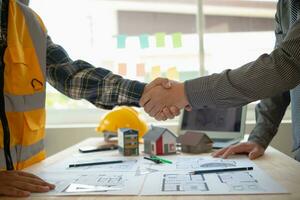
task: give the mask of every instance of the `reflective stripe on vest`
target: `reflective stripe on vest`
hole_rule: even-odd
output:
[[[23,12],[24,16],[26,20],[27,26],[29,30],[33,44],[35,48],[36,54],[38,58],[41,68],[44,74],[44,77],[46,77],[46,50],[47,42],[46,37],[47,37],[45,32],[43,31],[41,26],[40,25],[39,21],[32,11],[28,9],[28,7],[23,4],[19,2],[17,2],[19,6]],[[41,37],[41,35],[44,35],[44,37]]]
[[[44,149],[44,140],[40,140],[40,141],[36,143],[29,146],[16,145],[12,147],[11,148],[11,154],[14,165],[19,162],[22,162],[29,159],[33,156],[37,154]],[[0,169],[3,168],[5,168],[6,165],[4,155],[4,150],[2,149],[0,149]]]
[[[25,95],[19,96],[7,94],[4,95],[5,99],[5,108],[6,112],[23,112],[37,109],[44,108],[45,106],[45,92],[40,92],[32,95]]]

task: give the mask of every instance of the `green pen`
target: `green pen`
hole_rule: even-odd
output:
[[[160,158],[156,156],[153,155],[149,157],[152,157],[150,158],[156,159],[162,162],[163,163],[172,164],[172,161]]]

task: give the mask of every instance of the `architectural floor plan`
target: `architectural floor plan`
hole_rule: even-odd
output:
[[[182,174],[165,174],[163,175],[162,186],[162,190],[163,192],[167,191],[171,192],[171,191],[175,192],[176,191],[207,191],[209,190],[206,182],[204,176],[200,175]]]
[[[151,161],[143,159],[143,157],[102,157],[97,155],[87,158],[83,158],[74,156],[59,163],[55,163],[37,175],[51,183],[55,183],[56,189],[46,194],[42,193],[33,195],[49,195],[53,196],[66,195],[164,195],[207,195],[230,194],[262,194],[285,193],[288,192],[274,181],[251,161],[246,157],[237,157],[234,159],[224,159],[208,157],[190,156],[167,156],[163,158],[172,161],[172,164],[156,164]],[[196,170],[207,169],[219,169],[250,166],[254,170],[244,171],[222,172],[215,173],[199,174],[195,175],[191,173]],[[102,161],[121,160],[125,161],[123,163],[78,167],[71,168],[67,166],[71,163],[80,163]]]

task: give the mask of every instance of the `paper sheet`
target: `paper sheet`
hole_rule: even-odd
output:
[[[42,178],[56,185],[56,189],[46,193],[36,193],[32,195],[37,196],[53,196],[76,195],[138,195],[141,189],[142,184],[144,180],[144,176],[136,176],[135,173],[129,172],[123,173],[125,172],[87,172],[83,171],[69,172],[46,172],[37,174]],[[74,189],[74,184],[78,186],[79,185],[87,185],[91,188]],[[102,188],[112,188],[106,190]]]
[[[138,157],[127,157],[129,158],[121,157],[100,157],[99,155],[95,154],[87,157],[79,156],[74,156],[66,159],[62,161],[51,165],[42,171],[47,172],[79,172],[83,171],[88,172],[93,172],[97,171],[106,172],[136,172],[136,171],[138,167]],[[112,161],[115,160],[125,160],[126,162],[114,164],[100,165],[93,165],[89,166],[75,167],[69,168],[69,164],[85,163],[94,162]]]
[[[287,191],[277,183],[245,156],[239,157],[235,157],[235,159],[224,159],[208,157],[188,156],[164,156],[163,158],[172,161],[172,164],[156,164],[141,157],[100,157],[99,154],[92,154],[89,156],[74,156],[49,166],[43,171],[37,175],[51,183],[56,184],[56,189],[52,192],[35,194],[41,196],[45,195],[49,196],[72,195],[170,195],[200,195],[243,194],[272,194],[287,193]],[[212,173],[200,175],[191,175],[190,172],[203,169],[221,169],[230,167],[253,167],[254,170],[217,173]],[[77,163],[98,161],[119,160],[126,160],[125,163],[116,164],[69,168],[70,163]]]
[[[284,193],[288,192],[273,180],[251,161],[246,158],[225,160],[216,158],[204,157],[195,158],[187,157],[179,157],[173,160],[173,165],[165,165],[159,169],[156,165],[149,167],[158,171],[147,175],[141,195],[205,195],[212,194],[210,195],[231,194],[263,194]],[[253,167],[255,170],[215,173],[211,173],[196,175],[191,175],[189,172],[202,169],[214,169],[232,167],[242,167],[244,166]]]

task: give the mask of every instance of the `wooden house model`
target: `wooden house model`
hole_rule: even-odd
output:
[[[189,131],[184,134],[185,135],[180,135],[177,140],[177,142],[181,144],[181,151],[187,153],[200,153],[209,152],[212,148],[213,141],[204,133],[198,132],[191,132]]]

